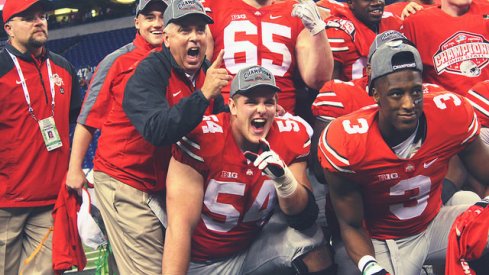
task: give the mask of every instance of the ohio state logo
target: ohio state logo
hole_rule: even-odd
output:
[[[480,75],[482,70],[489,62],[489,42],[482,35],[465,32],[457,32],[441,44],[438,51],[433,57],[433,64],[438,74],[445,72],[461,75],[468,77],[476,77]]]

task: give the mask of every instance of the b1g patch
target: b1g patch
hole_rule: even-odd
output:
[[[489,63],[489,41],[485,39],[482,35],[466,32],[457,32],[441,44],[438,51],[433,57],[433,64],[438,74],[445,72],[461,75],[468,77],[477,77],[481,74],[481,70]]]

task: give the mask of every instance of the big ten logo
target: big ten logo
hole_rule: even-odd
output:
[[[235,14],[231,15],[231,20],[245,20],[247,18],[245,14]]]
[[[221,173],[221,177],[223,178],[236,179],[238,178],[238,173],[236,172],[222,171]]]
[[[387,174],[383,174],[377,175],[379,181],[384,181],[398,179],[399,177],[398,173],[385,173]]]

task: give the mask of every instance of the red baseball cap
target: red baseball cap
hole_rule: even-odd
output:
[[[2,15],[4,23],[8,22],[11,18],[18,14],[23,12],[28,9],[32,6],[37,3],[42,3],[45,9],[49,6],[47,1],[39,0],[6,0],[4,6],[2,13]]]

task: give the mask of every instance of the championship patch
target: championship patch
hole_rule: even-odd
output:
[[[183,0],[178,3],[178,9],[181,10],[195,10],[195,9],[199,10],[203,10],[203,9],[201,5],[198,1],[194,0]]]
[[[331,19],[330,21],[329,19],[326,25],[326,28],[335,28],[340,29],[347,33],[348,34],[353,38],[354,38],[355,28],[354,24],[351,21],[343,19]]]
[[[267,71],[263,69],[260,67],[256,67],[250,69],[244,73],[243,78],[245,82],[253,81],[251,82],[262,80],[271,80],[272,78],[271,74]]]
[[[481,70],[489,63],[489,41],[485,39],[482,35],[466,32],[457,32],[440,45],[439,49],[433,57],[433,63],[436,70],[439,75],[445,72],[461,75],[468,77],[477,77],[481,74]]]

